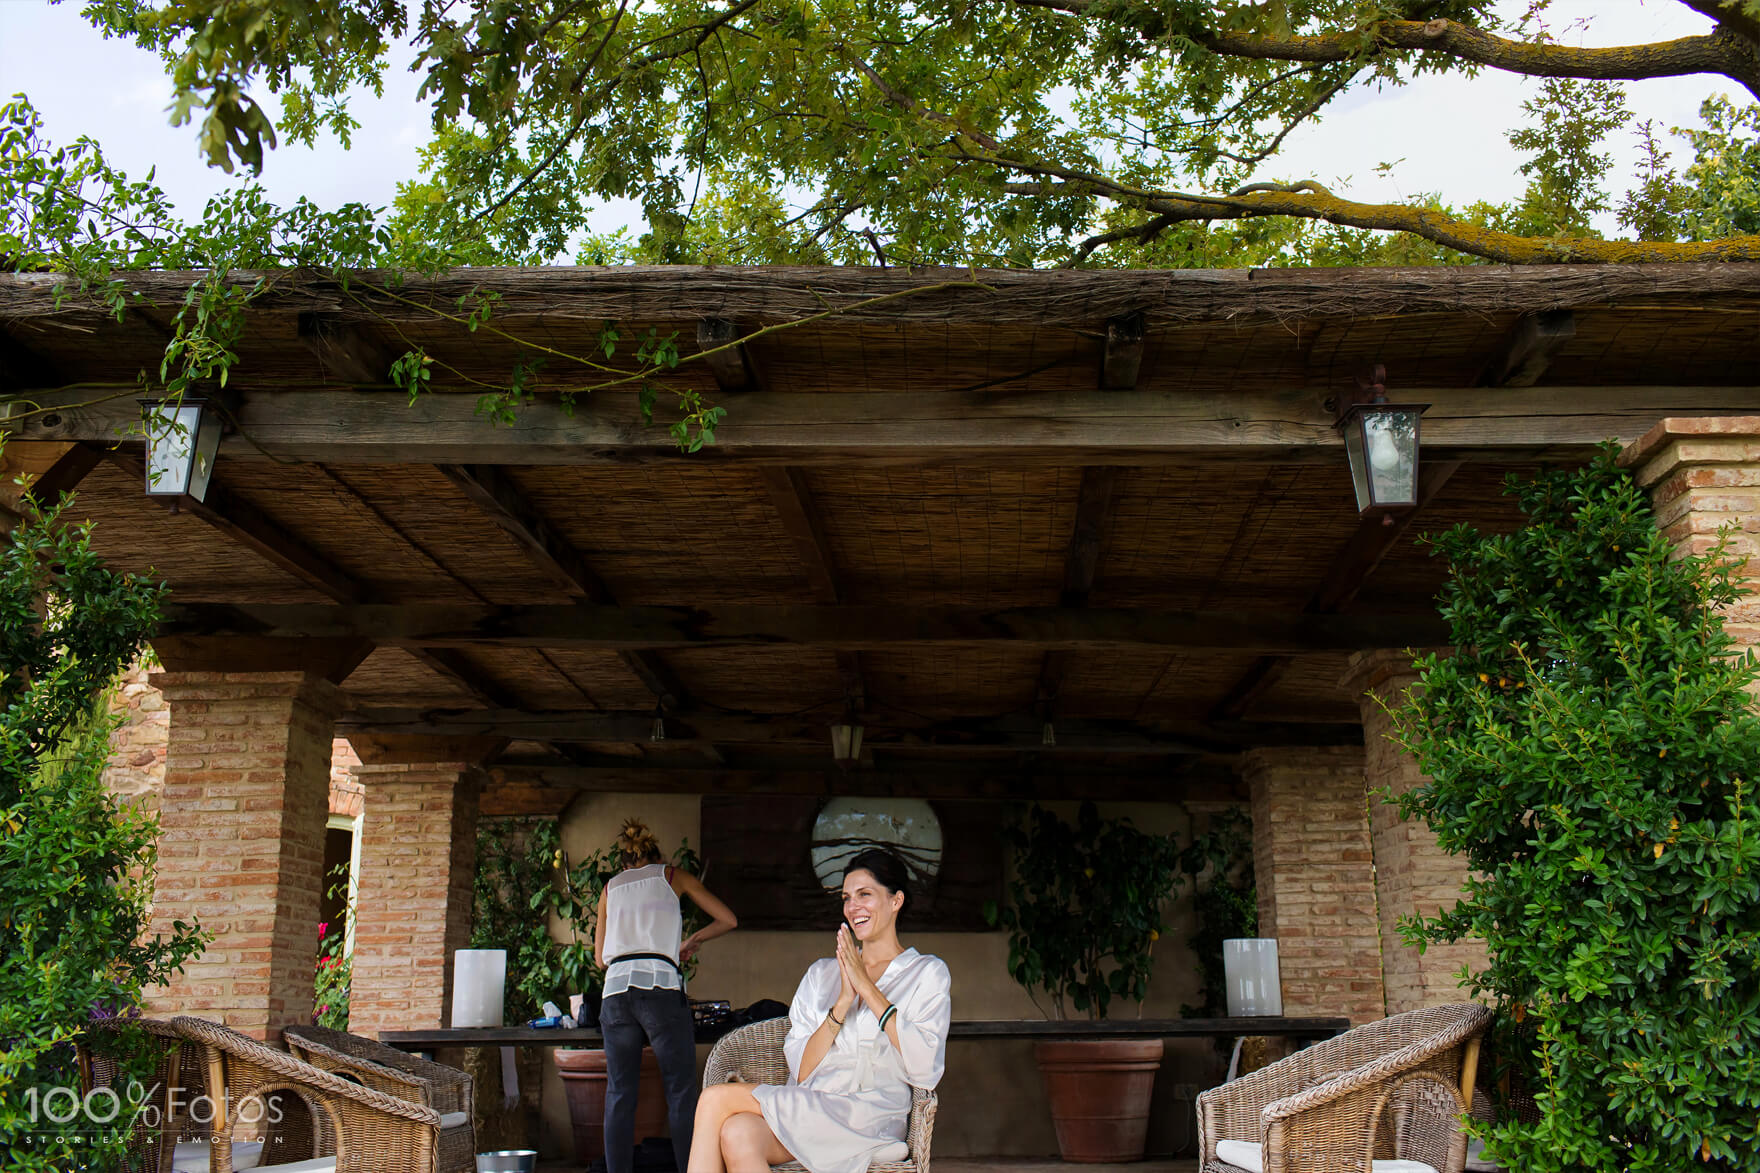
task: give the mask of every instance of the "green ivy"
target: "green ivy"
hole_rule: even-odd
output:
[[[1760,766],[1760,724],[1749,691],[1757,676],[1753,654],[1737,654],[1719,612],[1742,597],[1739,572],[1717,552],[1680,558],[1657,528],[1648,498],[1622,469],[1609,445],[1587,468],[1508,483],[1527,521],[1513,534],[1482,534],[1462,526],[1432,541],[1451,572],[1440,602],[1457,653],[1419,657],[1422,684],[1397,713],[1402,739],[1432,781],[1399,799],[1403,815],[1425,818],[1446,850],[1464,854],[1473,872],[1459,906],[1404,927],[1413,943],[1483,938],[1491,961],[1473,984],[1496,1000],[1503,1076],[1533,1091],[1540,1117],[1485,1129],[1491,1150],[1522,1173],[1586,1170],[1760,1170],[1760,833],[1752,797]]]
[[[1065,1017],[1066,1003],[1095,1019],[1105,1018],[1114,996],[1140,1003],[1146,995],[1152,967],[1152,948],[1164,928],[1161,910],[1182,879],[1178,869],[1178,848],[1173,837],[1143,833],[1126,818],[1100,819],[1093,803],[1083,802],[1073,825],[1038,805],[1006,824],[1002,835],[1013,851],[1015,875],[1007,890],[1008,904],[987,903],[985,913],[990,924],[1010,931],[1009,972],[1023,987],[1048,993],[1058,1018]]]
[[[167,982],[203,947],[197,927],[179,922],[157,935],[148,935],[157,828],[154,819],[114,799],[103,782],[115,719],[105,705],[105,690],[135,658],[156,621],[162,587],[143,579],[110,571],[90,548],[90,526],[67,526],[54,512],[20,523],[0,548],[0,1151],[6,1170],[120,1169],[122,1136],[141,1101],[126,1078],[118,1089],[124,1098],[109,1121],[82,1114],[57,1126],[45,1113],[46,1097],[60,1088],[80,1089],[71,1046],[94,1018],[138,1014],[142,988]],[[119,1046],[141,1042],[124,1030]]]

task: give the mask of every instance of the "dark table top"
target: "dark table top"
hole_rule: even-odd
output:
[[[1303,1039],[1330,1038],[1350,1028],[1347,1017],[1238,1017],[1224,1018],[1082,1020],[982,1020],[954,1021],[949,1030],[950,1039],[1064,1039],[1154,1037],[1225,1037],[1265,1035]],[[548,1029],[508,1027],[383,1031],[379,1041],[407,1050],[425,1050],[439,1047],[521,1045],[596,1048],[602,1045],[602,1036],[596,1028]],[[709,1042],[719,1035],[699,1034],[699,1042]]]

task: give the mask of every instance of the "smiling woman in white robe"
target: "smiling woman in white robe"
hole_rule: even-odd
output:
[[[784,1048],[791,1079],[784,1086],[726,1084],[704,1089],[699,1104],[688,1173],[766,1173],[769,1165],[796,1159],[812,1173],[863,1173],[873,1161],[904,1160],[913,1086],[933,1090],[943,1074],[951,1007],[951,976],[943,960],[897,943],[896,919],[908,899],[904,866],[888,851],[866,851],[851,860],[844,877],[844,927],[837,932],[836,956],[815,962],[802,979],[793,1000]]]

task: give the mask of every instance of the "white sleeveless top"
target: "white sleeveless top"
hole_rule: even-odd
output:
[[[633,953],[661,954],[677,962],[682,933],[682,914],[677,896],[666,878],[666,864],[658,863],[623,871],[608,882],[603,896],[607,902],[605,950],[608,959]],[[603,996],[609,997],[631,989],[684,989],[682,976],[674,966],[650,958],[613,962],[607,970]]]

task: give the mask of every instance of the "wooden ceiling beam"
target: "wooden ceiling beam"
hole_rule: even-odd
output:
[[[1575,315],[1569,310],[1552,310],[1524,314],[1488,357],[1477,379],[1478,386],[1525,388],[1536,384],[1556,354],[1575,336]]]
[[[759,475],[786,531],[794,542],[814,598],[819,604],[834,605],[845,601],[821,516],[807,484],[804,470],[789,465],[760,468]],[[840,651],[835,654],[847,710],[858,714],[865,708],[866,687],[859,654],[853,651]]]
[[[1421,464],[1416,506],[1400,515],[1363,518],[1354,533],[1334,557],[1303,611],[1312,615],[1337,614],[1352,603],[1386,554],[1408,533],[1413,522],[1436,497],[1461,466],[1459,461],[1424,460]],[[1212,716],[1218,719],[1241,719],[1282,677],[1294,661],[1288,656],[1265,656],[1255,661],[1212,708]]]
[[[297,315],[296,329],[299,340],[317,360],[324,376],[333,383],[373,386],[390,385],[390,369],[397,358],[392,351],[367,334],[359,324],[346,322],[320,313],[302,312]]]
[[[712,372],[720,390],[729,393],[742,393],[756,390],[758,385],[750,358],[744,345],[731,345],[745,333],[737,323],[723,319],[707,319],[699,322],[697,328],[697,341],[700,352],[705,352],[702,360]]]
[[[1113,318],[1108,321],[1104,345],[1100,385],[1105,391],[1134,390],[1138,381],[1145,344],[1145,322],[1143,313],[1137,312]]]
[[[557,402],[523,404],[512,426],[495,427],[475,413],[475,395],[434,392],[416,400],[388,391],[246,391],[238,407],[240,434],[222,439],[221,459],[262,460],[255,444],[277,457],[335,465],[480,463],[510,465],[676,464],[695,467],[726,463],[789,465],[935,465],[954,461],[1005,462],[1011,467],[1152,466],[1210,462],[1344,465],[1343,442],[1318,394],[1307,388],[1268,392],[931,392],[808,394],[754,392],[741,396],[717,430],[716,443],[693,455],[681,454],[664,426],[644,426],[635,395],[595,394],[578,403],[572,416]],[[1423,423],[1425,458],[1501,462],[1586,458],[1607,437],[1636,438],[1663,416],[1752,414],[1760,387],[1547,387],[1508,393],[1475,388],[1404,388],[1401,397],[1431,404]],[[133,399],[90,404],[90,393],[64,389],[30,396],[64,410],[23,419],[9,429],[24,440],[114,442],[118,428],[139,418]]]
[[[375,598],[372,592],[241,499],[229,493],[219,481],[212,480],[204,501],[181,499],[166,502],[167,509],[192,515],[318,592],[340,604],[371,603]],[[433,671],[463,688],[467,694],[488,705],[517,706],[520,699],[486,679],[485,674],[457,650],[442,648],[412,648],[406,650]],[[105,449],[101,455],[145,487],[145,472],[142,463],[130,454],[116,449]],[[248,657],[234,662],[250,662]]]
[[[496,736],[524,742],[617,743],[648,740],[653,716],[646,711],[547,711],[359,707],[340,719],[343,725],[385,735],[481,737]],[[1259,722],[1216,722],[1164,719],[1136,720],[1079,719],[1067,721],[1056,748],[1070,750],[1097,749],[1150,755],[1228,753],[1259,746],[1362,744],[1359,723]],[[892,749],[938,748],[999,749],[1038,745],[1039,724],[1029,715],[931,719],[899,713],[864,717],[865,743]],[[666,744],[700,741],[758,744],[807,744],[829,750],[828,726],[834,717],[804,718],[796,714],[733,714],[701,712],[665,718]]]
[[[83,480],[103,459],[103,450],[96,445],[84,444],[71,444],[51,464],[32,479],[23,494],[39,512],[54,507],[65,493],[74,492]]]
[[[1060,607],[1078,609],[1086,606],[1097,571],[1105,525],[1119,469],[1107,466],[1091,466],[1083,468],[1070,541],[1066,549],[1064,577],[1059,599]],[[1068,652],[1050,651],[1044,655],[1035,692],[1037,703],[1046,722],[1054,722],[1063,679],[1068,667]]]
[[[615,604],[617,600],[608,585],[592,570],[583,554],[551,526],[499,467],[484,465],[437,465],[437,469],[524,551],[531,561],[569,595],[594,604]],[[621,654],[625,663],[664,708],[678,710],[690,707],[691,696],[671,668],[657,653],[632,649]]]
[[[1122,801],[1246,802],[1248,793],[1238,777],[1224,765],[1193,762],[1183,768],[1151,772],[1025,772],[988,767],[970,770],[925,769],[893,770],[755,770],[654,767],[604,768],[491,766],[483,800],[485,810],[559,809],[580,792],[605,793],[910,797],[950,801],[1029,801],[1080,798]]]
[[[1434,615],[1303,615],[1290,613],[1041,608],[977,609],[875,605],[867,606],[731,605],[702,608],[656,606],[433,604],[356,604],[352,605],[173,603],[165,607],[163,629],[177,635],[245,635],[289,638],[359,636],[383,645],[417,648],[491,646],[610,650],[756,646],[808,646],[861,651],[917,646],[1002,644],[1063,650],[1110,650],[1124,647],[1201,648],[1265,654],[1297,654],[1439,644],[1447,626]]]

